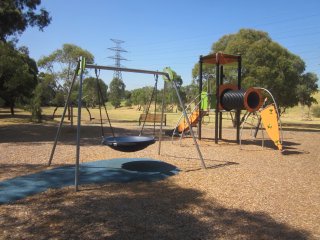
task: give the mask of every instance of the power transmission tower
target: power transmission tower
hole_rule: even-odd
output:
[[[108,49],[114,52],[114,56],[112,56],[108,57],[115,60],[115,67],[121,67],[121,61],[127,61],[127,59],[122,57],[121,53],[126,52],[128,52],[120,46],[122,45],[120,44],[124,43],[124,41],[116,39],[109,39],[116,44],[115,45],[115,46]],[[114,73],[113,77],[116,78],[123,80],[122,79],[122,75],[121,71],[115,70]]]

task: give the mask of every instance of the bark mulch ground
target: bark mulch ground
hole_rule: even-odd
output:
[[[52,189],[9,204],[0,205],[0,239],[187,239],[320,239],[320,147],[320,132],[284,131],[284,145],[287,150],[283,155],[273,147],[270,141],[265,141],[265,148],[261,149],[261,139],[252,141],[249,135],[249,130],[245,132],[241,149],[235,142],[235,129],[223,129],[223,140],[216,145],[212,139],[213,129],[203,129],[204,139],[199,143],[207,168],[203,170],[191,138],[182,139],[181,145],[177,139],[172,143],[170,137],[165,137],[161,145],[161,154],[158,156],[158,142],[141,151],[132,153],[119,152],[102,145],[98,126],[83,126],[82,131],[81,162],[118,158],[150,158],[163,161],[176,166],[180,169],[180,173],[164,180],[153,182],[105,183],[80,186],[80,191],[75,192],[73,186],[60,189]],[[0,126],[0,181],[48,169],[47,164],[56,130],[56,125],[15,124]],[[65,126],[55,154],[52,167],[75,164],[75,130]],[[131,134],[131,130],[115,129],[124,134]]]

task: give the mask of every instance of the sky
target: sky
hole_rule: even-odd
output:
[[[164,67],[169,66],[182,77],[184,84],[190,84],[192,80],[192,69],[199,59],[199,55],[205,55],[210,52],[212,44],[220,39],[223,35],[236,33],[243,28],[249,28],[267,32],[273,41],[277,42],[294,54],[300,56],[306,64],[306,71],[316,73],[320,79],[320,0],[270,0],[266,1],[252,0],[231,0],[227,1],[205,0],[192,1],[188,0],[164,0],[158,1],[142,0],[42,0],[41,6],[49,12],[52,18],[52,23],[41,32],[36,28],[28,28],[20,37],[18,45],[29,47],[30,56],[36,60],[51,53],[66,43],[74,44],[94,54],[96,65],[115,65],[114,60],[108,57],[114,56],[114,52],[108,49],[116,45],[109,39],[117,39],[125,41],[120,46],[128,52],[122,53],[122,57],[129,60],[120,62],[124,67],[163,71]],[[129,73],[122,73],[123,80],[128,90],[154,85],[154,76]],[[104,71],[99,75],[108,85],[111,80],[114,72]],[[90,75],[94,76],[93,70]]]

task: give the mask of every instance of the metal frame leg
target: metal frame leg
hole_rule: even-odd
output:
[[[60,122],[56,135],[54,142],[54,143],[50,156],[48,163],[48,166],[50,166],[52,162],[56,147],[58,139],[60,135],[63,123],[66,113],[69,103],[71,95],[72,90],[77,76],[80,65],[79,60],[72,80],[68,94],[67,99],[65,104],[64,109]]]
[[[175,81],[171,79],[172,80],[172,84],[175,90],[180,104],[183,111],[184,116],[189,127],[190,131],[191,134],[198,153],[199,157],[201,161],[201,164],[204,169],[206,169],[206,166],[200,149],[196,139],[193,131],[187,114],[185,110],[184,105],[183,103],[180,95]]]

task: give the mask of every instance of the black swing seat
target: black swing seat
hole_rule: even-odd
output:
[[[146,136],[119,136],[115,137],[111,136],[109,137],[104,137],[102,143],[103,144],[108,146],[114,149],[115,150],[125,152],[133,152],[141,150],[154,143],[155,142],[155,138],[154,137]]]

